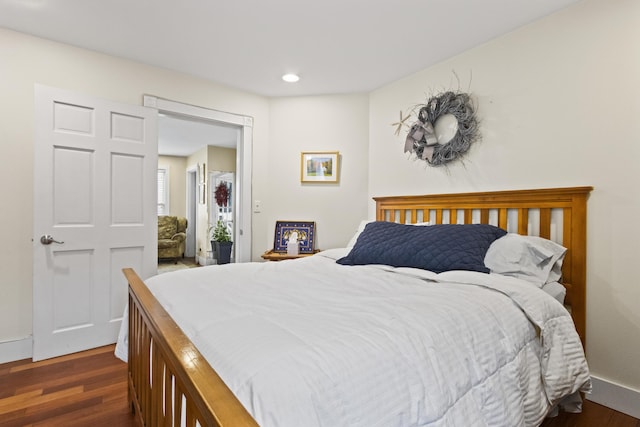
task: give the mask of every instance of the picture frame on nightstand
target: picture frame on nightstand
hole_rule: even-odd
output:
[[[287,253],[287,245],[290,237],[294,231],[297,235],[299,244],[299,254],[311,254],[315,253],[316,225],[314,221],[276,221],[273,252],[280,253]]]

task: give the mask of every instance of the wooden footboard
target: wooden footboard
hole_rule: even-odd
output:
[[[129,284],[129,335],[128,366],[129,400],[142,426],[194,426],[229,427],[254,426],[258,425],[188,338],[183,333],[133,270],[128,268],[123,270]]]

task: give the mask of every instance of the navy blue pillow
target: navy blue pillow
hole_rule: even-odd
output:
[[[465,270],[489,273],[489,269],[484,264],[484,257],[492,242],[505,235],[506,231],[495,226],[483,224],[443,224],[427,226],[416,226],[385,222],[373,222],[368,224],[358,238],[356,243],[348,255],[335,262],[346,265],[382,264],[397,267],[410,267],[428,270],[438,273],[451,270]]]

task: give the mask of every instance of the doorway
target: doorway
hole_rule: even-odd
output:
[[[251,202],[252,132],[253,121],[251,117],[222,112],[205,108],[168,100],[148,95],[144,95],[144,106],[154,108],[161,114],[175,115],[226,126],[233,126],[239,128],[239,135],[236,150],[235,196],[233,200],[233,214],[234,232],[235,262],[247,262],[251,260]],[[191,179],[191,175],[187,173],[187,187]],[[194,191],[187,191],[187,197],[194,194]],[[203,230],[195,230],[198,235],[202,234]],[[187,209],[192,204],[188,203]]]

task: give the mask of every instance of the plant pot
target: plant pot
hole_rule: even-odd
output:
[[[212,249],[214,253],[214,257],[218,264],[225,264],[230,263],[231,254],[233,242],[225,242],[211,241]]]

